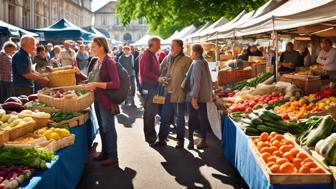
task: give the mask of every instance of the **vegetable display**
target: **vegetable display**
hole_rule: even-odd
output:
[[[78,114],[70,112],[64,112],[60,111],[60,112],[53,113],[51,117],[51,120],[55,122],[60,122],[62,121],[71,119],[78,116]]]
[[[264,75],[257,77],[252,80],[248,81],[246,80],[240,81],[233,85],[235,86],[232,87],[232,91],[238,90],[242,90],[245,87],[253,87],[255,88],[258,84],[262,83],[267,80],[274,75],[270,73],[265,73]]]
[[[305,174],[314,174],[325,173],[325,171],[315,163],[313,159],[309,157],[306,153],[297,148],[293,142],[287,139],[283,135],[273,132],[270,134],[264,132],[257,138],[253,139],[253,142],[265,164],[266,164],[269,170],[274,174],[298,174],[296,173]]]
[[[6,112],[2,109],[0,109],[0,128],[7,129],[13,128],[14,127],[21,126],[27,123],[34,122],[34,120],[30,117],[21,117],[21,119],[18,115],[6,114]]]
[[[53,152],[38,149],[32,148],[24,148],[26,149],[18,148],[0,148],[0,165],[24,165],[33,168],[39,169],[43,169],[47,168],[47,162],[51,161],[56,159]]]
[[[29,168],[26,166],[15,166],[11,165],[13,166],[0,166],[0,189],[13,189],[18,188],[20,184],[24,182],[25,180],[29,179],[32,175],[33,170]]]
[[[42,128],[36,131],[35,130],[35,134],[37,134],[41,136],[45,136],[48,140],[58,140],[62,138],[67,137],[71,135],[69,131],[69,130],[62,128],[50,128],[44,127],[46,128]]]
[[[332,134],[326,138],[321,140],[317,143],[315,147],[315,151],[317,152],[325,158],[329,164],[335,166],[336,164],[336,133],[334,133]]]
[[[52,90],[48,90],[50,91],[45,95],[53,96],[51,97],[58,98],[68,98],[79,97],[85,95],[87,92],[84,90],[77,91],[73,90],[56,89]]]

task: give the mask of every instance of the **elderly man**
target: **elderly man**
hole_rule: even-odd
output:
[[[155,117],[157,112],[158,105],[153,103],[153,99],[157,91],[158,87],[159,80],[162,81],[162,78],[160,78],[160,65],[156,56],[156,54],[160,48],[160,39],[156,37],[152,37],[154,38],[149,39],[148,44],[149,48],[144,51],[140,58],[139,68],[139,72],[140,82],[143,90],[144,108],[144,129],[145,139],[150,145],[154,144],[157,138],[157,134],[155,130]]]
[[[12,67],[12,56],[15,52],[17,49],[17,47],[15,43],[11,41],[8,41],[4,43],[3,48],[0,53],[0,102],[4,101],[9,97],[13,96],[13,86]]]
[[[319,54],[318,58],[317,59],[317,63],[321,64],[322,65],[324,70],[326,71],[329,76],[332,83],[331,83],[330,87],[334,88],[336,81],[336,49],[332,47],[332,41],[329,39],[324,39],[321,45],[322,49]]]
[[[176,113],[177,117],[177,137],[178,141],[176,147],[177,148],[184,148],[185,124],[185,113],[186,103],[185,105],[186,95],[185,90],[180,87],[190,66],[192,62],[191,58],[183,54],[183,41],[178,39],[172,40],[171,48],[171,52],[168,56],[164,58],[160,68],[165,67],[167,71],[161,72],[161,77],[164,77],[165,93],[165,98],[166,102],[163,106],[161,114],[161,122],[159,134],[159,140],[155,144],[155,146],[165,146],[166,142],[169,132],[169,126],[171,121],[171,117]]]
[[[24,95],[29,95],[34,93],[34,85],[33,81],[36,81],[43,85],[47,84],[48,80],[48,79],[44,77],[39,73],[35,71],[33,71],[32,67],[32,63],[30,55],[34,52],[36,47],[36,43],[35,38],[31,36],[26,35],[21,38],[20,43],[21,49],[13,56],[12,60],[13,82],[15,95],[17,96]]]
[[[75,51],[70,48],[71,46],[70,41],[66,40],[63,45],[64,45],[64,50],[62,50],[58,58],[59,59],[58,62],[60,62],[62,66],[66,66],[77,65],[75,64],[76,60],[76,55]]]

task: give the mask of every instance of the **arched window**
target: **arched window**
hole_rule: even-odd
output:
[[[123,40],[127,43],[128,43],[132,42],[132,38],[131,34],[127,33],[125,33],[123,37]]]

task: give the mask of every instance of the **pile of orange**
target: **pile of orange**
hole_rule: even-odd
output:
[[[254,143],[258,149],[259,153],[260,153],[262,158],[265,162],[272,173],[289,174],[297,173],[302,174],[325,173],[324,170],[319,167],[306,153],[302,152],[297,148],[295,146],[293,142],[287,139],[285,139],[283,135],[273,132],[270,134],[263,132],[258,138],[253,140]]]

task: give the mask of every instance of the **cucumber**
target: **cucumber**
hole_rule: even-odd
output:
[[[282,117],[273,112],[269,111],[264,111],[264,113],[273,119],[277,121],[277,120],[281,120],[282,118]]]
[[[260,134],[260,131],[257,129],[250,127],[248,127],[244,129],[245,134],[251,136],[256,136]]]
[[[250,113],[248,116],[251,120],[253,124],[254,124],[258,125],[263,123],[263,122],[258,116],[253,113]]]
[[[270,127],[283,130],[286,131],[288,131],[286,126],[280,125],[281,124],[277,124],[270,122],[264,122],[264,125]]]
[[[329,115],[325,116],[324,116],[322,120],[317,127],[317,128],[311,130],[311,131],[306,138],[306,142],[305,145],[309,147],[311,147],[315,146],[318,141],[322,139],[324,139],[328,136],[329,136],[332,131],[334,126],[334,122],[333,118]]]
[[[242,118],[241,121],[242,122],[248,124],[252,124],[252,121],[250,119],[246,118]]]
[[[259,125],[258,124],[257,129],[263,132],[267,132],[270,133],[274,131],[275,132],[280,133],[278,134],[283,134],[287,132],[287,131],[282,130],[277,128],[270,127],[263,125]]]
[[[264,121],[269,122],[275,122],[275,120],[274,120],[270,117],[264,113],[260,113],[259,117],[262,121],[266,122]]]

